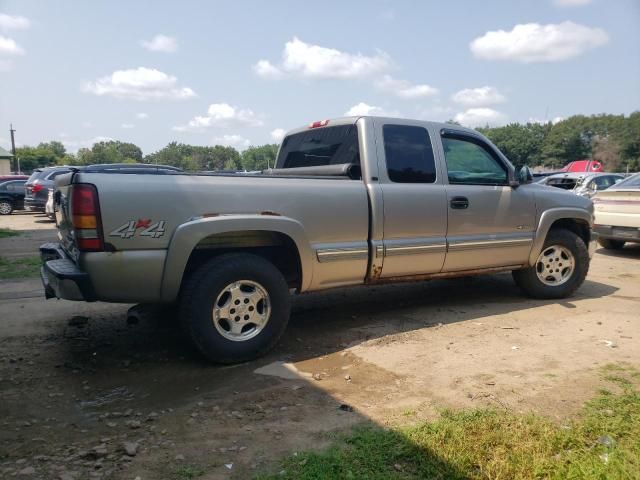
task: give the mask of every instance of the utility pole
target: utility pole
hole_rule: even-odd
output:
[[[20,164],[19,159],[16,155],[14,134],[16,130],[12,128],[14,127],[10,123],[10,128],[11,148],[11,152],[15,159],[17,163],[17,174],[21,174],[20,169]]]

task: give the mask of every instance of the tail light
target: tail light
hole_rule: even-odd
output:
[[[71,209],[73,225],[78,248],[82,251],[104,251],[104,246],[97,190],[95,186],[91,184],[76,184],[72,186],[71,199]]]
[[[44,188],[43,185],[35,183],[31,188],[32,192],[35,193],[39,192],[40,191]]]

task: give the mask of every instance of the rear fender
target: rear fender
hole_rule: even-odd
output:
[[[301,291],[305,291],[311,283],[313,266],[313,257],[311,248],[303,228],[299,222],[287,217],[253,214],[247,215],[224,215],[213,217],[195,219],[179,226],[175,231],[172,237],[168,248],[161,288],[161,296],[163,301],[172,302],[177,299],[187,263],[193,250],[200,241],[208,236],[225,233],[247,231],[270,231],[283,234],[291,238],[297,247],[300,256],[301,280]]]

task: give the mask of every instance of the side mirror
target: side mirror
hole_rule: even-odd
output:
[[[533,175],[531,170],[528,166],[524,165],[526,166],[521,167],[517,174],[517,179],[519,183],[519,184],[523,185],[524,184],[528,184],[532,183],[533,179]]]

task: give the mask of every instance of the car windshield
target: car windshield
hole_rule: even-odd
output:
[[[634,175],[614,185],[616,189],[621,188],[640,188],[640,173],[638,173]]]
[[[576,178],[566,178],[549,178],[546,185],[550,186],[564,189],[569,190],[573,189],[576,186],[577,180]]]

